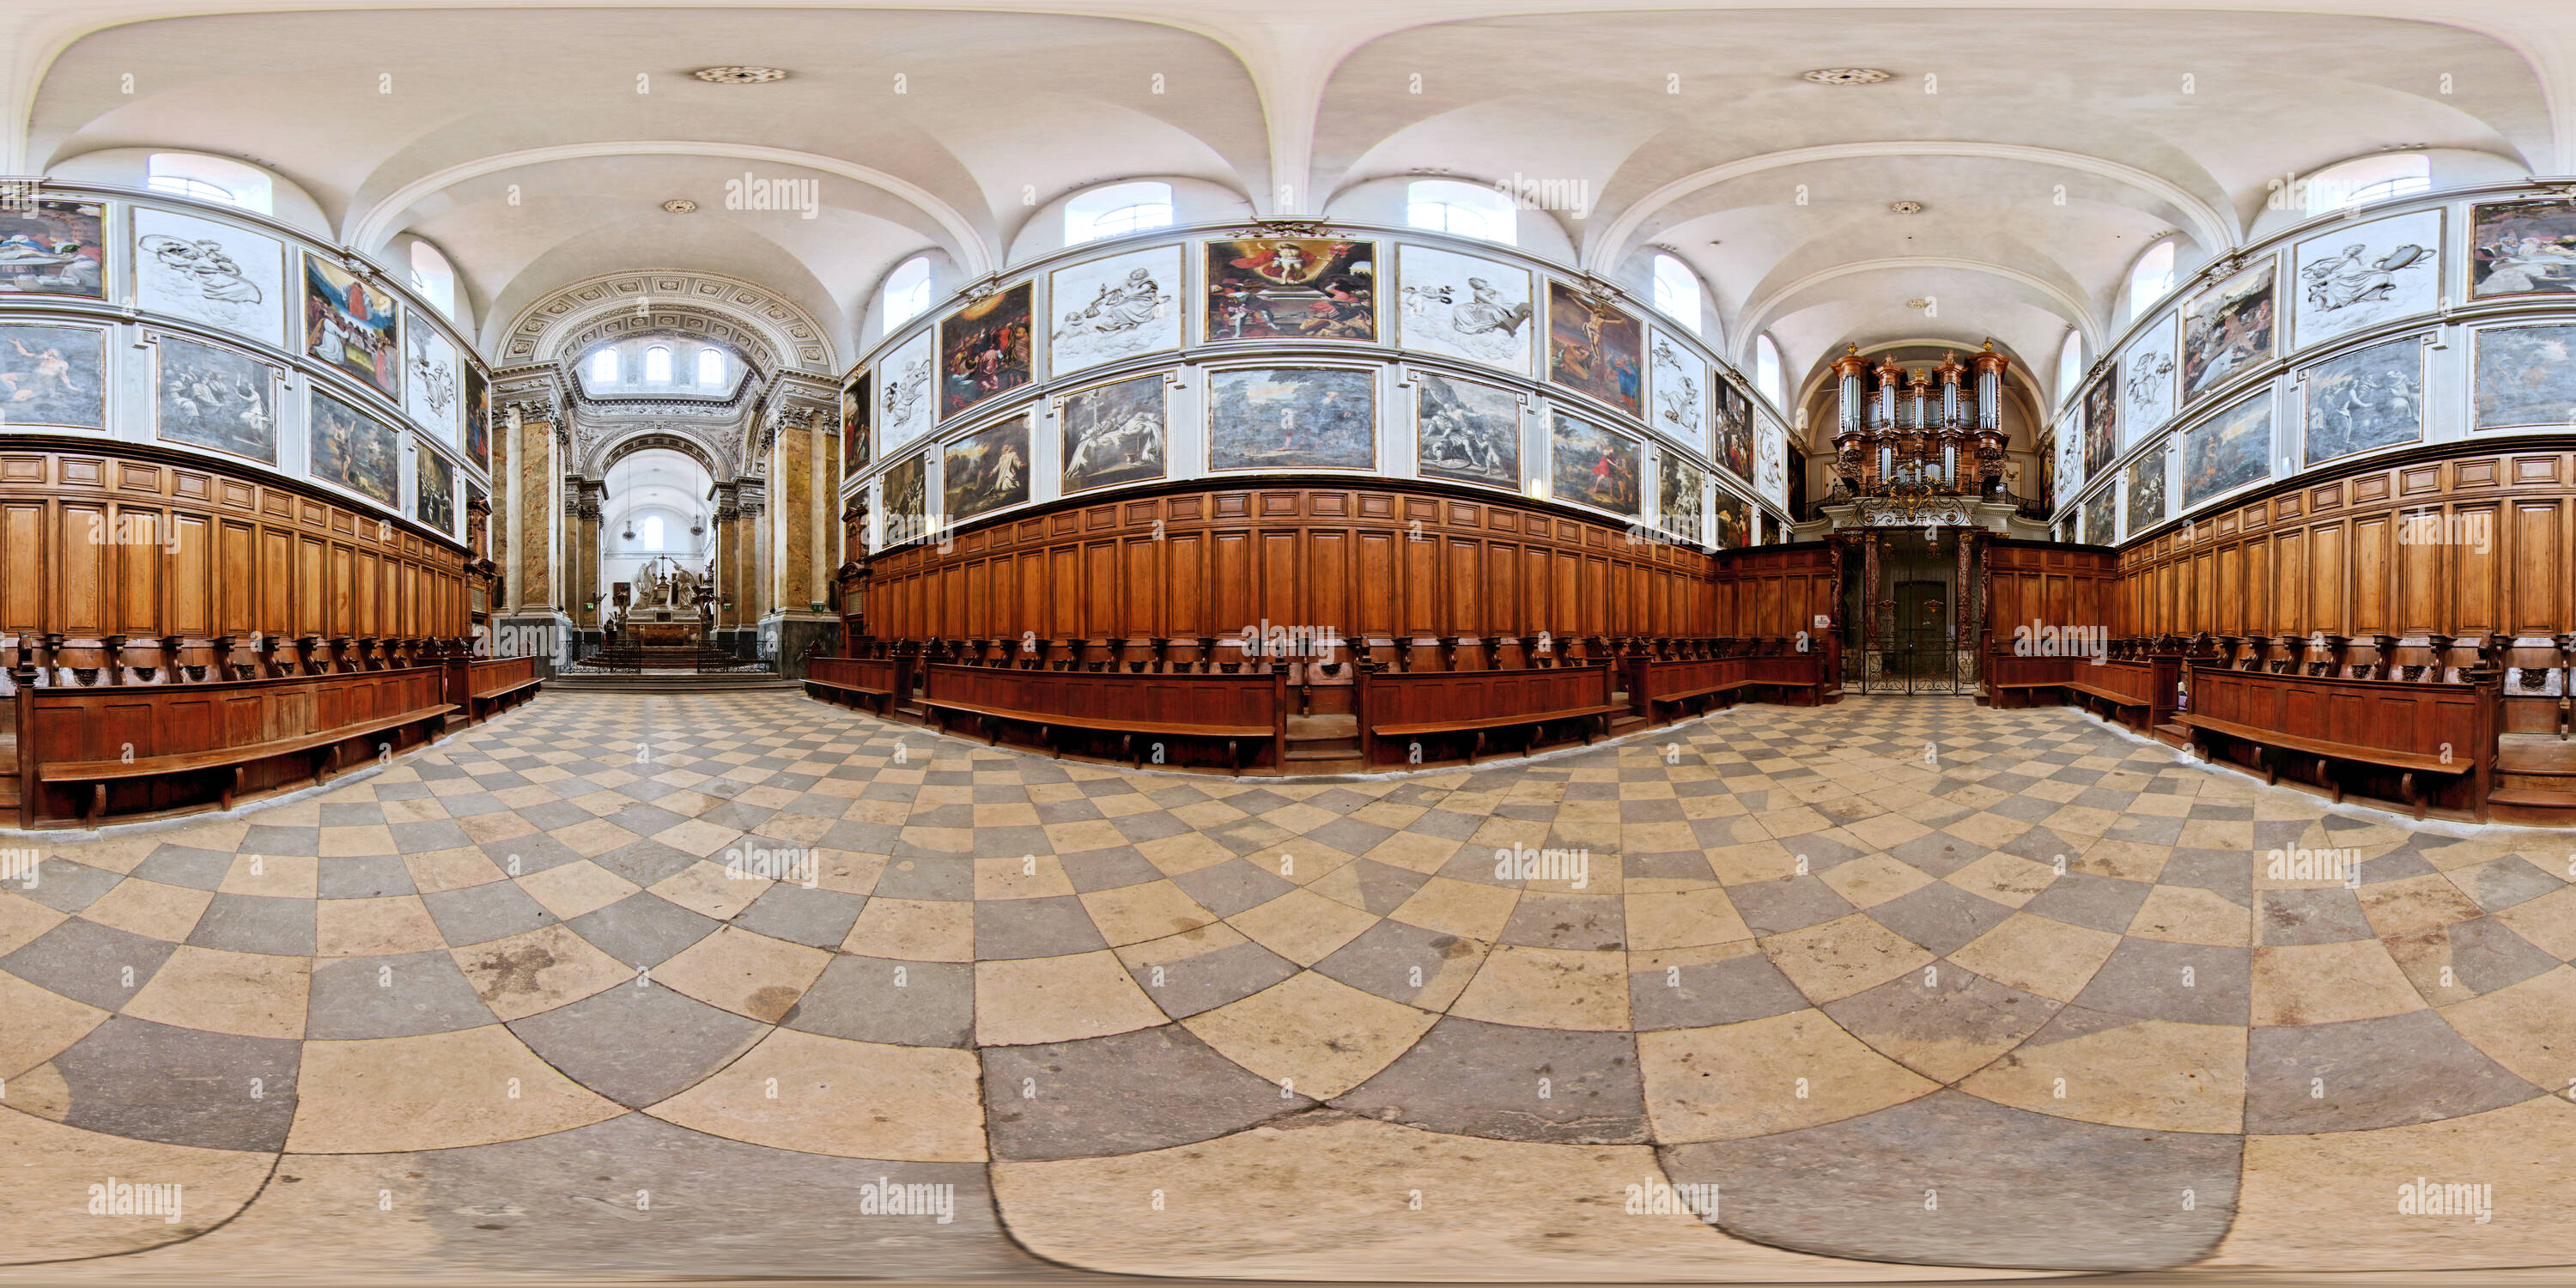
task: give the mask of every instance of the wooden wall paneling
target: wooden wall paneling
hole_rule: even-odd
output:
[[[214,521],[205,515],[174,514],[174,549],[169,565],[168,594],[165,633],[200,638],[210,637],[215,631],[215,602],[216,530]]]
[[[2481,635],[2502,630],[2505,618],[2499,590],[2500,544],[2504,538],[2501,521],[2503,509],[2500,503],[2480,502],[2456,506],[2454,513],[2463,522],[2452,531],[2460,543],[2443,548],[2449,566],[2441,581],[2447,587],[2450,600],[2447,622],[2453,634]]]
[[[67,502],[59,506],[58,529],[62,539],[56,544],[55,594],[47,625],[58,634],[89,636],[109,631],[103,591],[108,576],[105,564],[109,547],[103,537],[109,517],[105,503]]]
[[[0,561],[0,630],[17,636],[43,632],[46,624],[44,578],[57,561],[52,546],[52,525],[47,522],[50,506],[41,500],[25,500],[0,504],[0,542],[12,555]]]
[[[2510,631],[2518,635],[2549,635],[2572,630],[2569,610],[2572,580],[2576,580],[2576,565],[2571,565],[2569,548],[2568,501],[2519,501],[2509,508],[2499,539],[2512,556],[2507,563]]]
[[[120,631],[140,637],[158,636],[165,618],[163,588],[168,557],[163,550],[175,527],[170,513],[158,507],[121,506],[120,517],[128,520],[126,533],[131,542],[118,547],[119,579],[122,589],[122,602],[117,617]]]
[[[2306,619],[2297,626],[2297,633],[2349,633],[2352,583],[2349,532],[2345,520],[2336,519],[2312,527],[2308,569],[2309,585]],[[2374,603],[2385,605],[2384,583]]]
[[[1275,530],[1261,531],[1260,595],[1256,613],[1236,625],[1255,625],[1264,621],[1281,625],[1311,625],[1316,623],[1308,610],[1303,584],[1302,529]]]
[[[1446,539],[1446,608],[1443,635],[1481,636],[1485,633],[1485,597],[1482,573],[1483,555],[1482,542],[1476,539],[1451,536]]]
[[[1438,543],[1422,531],[1408,527],[1403,539],[1399,578],[1403,589],[1402,612],[1399,633],[1409,637],[1433,636],[1439,634],[1442,621],[1438,567]]]
[[[1255,565],[1251,534],[1242,530],[1219,530],[1212,535],[1213,581],[1215,585],[1213,631],[1220,636],[1254,620],[1255,586]]]
[[[2350,593],[2349,633],[2363,634],[2392,629],[2401,631],[2438,629],[2425,623],[2437,622],[2448,615],[2448,594],[2441,581],[2443,559],[2438,549],[2407,539],[2399,513],[2381,512],[2366,516],[2356,515],[2346,525],[2350,538],[2346,581]]]

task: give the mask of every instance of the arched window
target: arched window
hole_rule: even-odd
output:
[[[890,332],[929,308],[931,295],[930,261],[927,256],[917,256],[895,269],[886,280],[883,290],[883,329]]]
[[[1759,391],[1776,408],[1784,406],[1786,402],[1782,361],[1780,351],[1771,337],[1766,333],[1756,338],[1756,384]]]
[[[425,241],[414,240],[409,248],[410,284],[422,299],[450,318],[454,316],[455,290],[454,270],[444,255]]]
[[[671,349],[657,345],[648,349],[645,355],[644,378],[647,383],[669,383],[672,379]]]
[[[664,544],[664,521],[661,515],[648,515],[642,522],[639,528],[640,538],[642,547],[648,549],[661,549]]]
[[[1652,260],[1652,291],[1654,308],[1696,333],[1700,330],[1703,294],[1700,281],[1690,268],[1673,255],[1657,253]]]
[[[620,378],[620,357],[614,349],[602,348],[594,353],[590,362],[589,381],[594,384],[605,385],[616,383]]]
[[[712,347],[699,350],[696,365],[696,383],[702,386],[715,386],[724,383],[726,372],[726,363],[721,351]]]
[[[1408,187],[1407,224],[1412,227],[1474,237],[1507,245],[1516,244],[1516,210],[1512,199],[1494,188],[1452,180],[1415,180]]]
[[[184,153],[153,153],[146,160],[146,187],[153,191],[226,204],[261,213],[271,213],[271,183],[266,174],[250,166],[218,157]]]
[[[2305,184],[2305,212],[2311,216],[2329,213],[2348,206],[2425,192],[2431,188],[2430,159],[2423,153],[2391,153],[2358,158],[2329,166],[2307,177]]]
[[[2169,239],[2147,249],[2134,263],[2128,279],[2128,319],[2134,320],[2159,301],[2173,287],[2175,271],[2175,243]]]
[[[1162,182],[1141,181],[1103,186],[1078,195],[1067,203],[1065,214],[1065,243],[1069,245],[1171,225],[1173,217],[1171,186]]]
[[[2064,402],[2074,395],[2076,382],[2081,378],[2084,370],[2083,340],[2080,331],[2070,329],[2063,342],[2058,357],[2056,382],[2060,403]]]

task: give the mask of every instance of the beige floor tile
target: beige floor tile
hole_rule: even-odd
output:
[[[745,834],[735,829],[714,824],[692,816],[654,835],[652,839],[701,858],[717,855],[724,849],[739,842]]]
[[[1227,919],[1237,930],[1279,955],[1302,966],[1312,966],[1377,923],[1378,918],[1356,908],[1333,901],[1309,889],[1296,889]]]
[[[66,998],[0,970],[0,1016],[7,1016],[6,1023],[0,1023],[0,1079],[13,1078],[50,1060],[81,1039],[107,1018],[109,1012]]]
[[[2564,964],[2518,983],[2469,1000],[2441,1008],[2441,1015],[2458,1034],[2505,1068],[2544,1089],[2565,1093],[2576,1088],[2576,969]]]
[[[857,1042],[781,1029],[707,1080],[651,1108],[652,1115],[694,1130],[758,1145],[844,1157],[908,1161],[979,1162],[986,1158],[977,1056],[968,1051]]]
[[[730,920],[766,892],[773,883],[770,879],[728,874],[726,866],[703,859],[649,887],[652,893],[672,903],[715,920]],[[746,873],[755,870],[738,866],[735,871]]]
[[[2118,945],[2119,936],[2071,925],[2019,911],[1976,940],[1951,954],[1951,960],[1992,980],[2060,1001],[2072,1000]]]
[[[1495,1280],[1625,1283],[1662,1281],[1841,1282],[1857,1279],[1967,1278],[1966,1272],[1833,1261],[1735,1240],[1690,1216],[1629,1216],[1623,1210],[1626,1186],[1665,1181],[1650,1148],[1502,1142],[1441,1134],[1326,1112],[1171,1149],[1106,1158],[993,1164],[996,1196],[1015,1238],[1041,1257],[1087,1270],[1125,1274],[1251,1280],[1436,1281],[1454,1278],[1465,1265]],[[1278,1202],[1284,1177],[1328,1178],[1293,1205]]]
[[[585,859],[564,863],[518,879],[520,887],[557,919],[567,921],[624,899],[639,889],[634,883]]]
[[[548,835],[584,858],[592,858],[632,843],[639,838],[636,834],[604,819],[593,819],[550,831]]]
[[[1411,871],[1424,873],[1437,872],[1460,850],[1461,843],[1455,840],[1421,833],[1399,831],[1369,850],[1366,857]]]
[[[1884,853],[1871,853],[1838,865],[1820,874],[1820,879],[1848,902],[1859,908],[1874,907],[1933,882],[1934,878],[1914,867]]]
[[[974,859],[975,897],[979,900],[1070,896],[1076,893],[1060,862],[1054,855],[1031,855]]]
[[[553,1009],[633,979],[636,973],[559,924],[475,946],[449,950],[470,984],[498,1018],[507,1021]]]
[[[396,954],[444,948],[445,941],[423,901],[417,894],[376,898],[323,900],[316,903],[316,957],[329,957]]]
[[[1205,835],[1195,832],[1186,832],[1138,844],[1135,848],[1167,876],[1177,876],[1230,861],[1236,857],[1234,853]]]
[[[1343,1094],[1390,1064],[1428,1030],[1438,1016],[1349,987],[1309,970],[1258,993],[1181,1021],[1184,1026],[1227,1058],[1293,1094],[1320,1100]]]
[[[287,1148],[300,1153],[363,1153],[454,1148],[547,1135],[617,1116],[624,1108],[577,1085],[543,1061],[500,1024],[408,1038],[306,1042],[296,1088],[298,1100]]]
[[[146,937],[172,943],[185,942],[206,907],[215,895],[211,892],[128,877],[81,911],[86,919]]]
[[[11,952],[46,933],[67,918],[67,914],[16,893],[0,890],[0,954]]]
[[[2304,1136],[2251,1136],[2245,1142],[2244,1178],[2229,1234],[2203,1266],[2214,1270],[2417,1271],[2471,1267],[2564,1266],[2568,1259],[2568,1231],[2576,1226],[2576,1108],[2555,1097],[2541,1097],[2516,1106],[2433,1123]],[[2399,1212],[2401,1185],[2487,1185],[2491,1211],[2485,1223],[2466,1215],[2410,1215]]]
[[[1931,954],[1863,914],[1857,913],[1761,941],[1775,964],[1813,1003],[1829,1002],[1874,987],[1934,960]]]
[[[1218,919],[1168,880],[1160,880],[1084,894],[1079,897],[1094,924],[1113,947],[1161,939],[1215,923]]]
[[[2576,959],[2576,887],[2560,889],[2502,910],[2494,915],[2518,934],[2552,956],[2563,960]]]
[[[726,925],[654,969],[652,980],[693,998],[765,1023],[776,1024],[801,998],[832,959],[829,952]]]
[[[1996,851],[1944,878],[1951,884],[2004,906],[2018,908],[2029,902],[2057,878],[2053,864],[2037,862]]]
[[[2052,1030],[2021,1045],[1961,1083],[1959,1089],[1989,1100],[2053,1116],[2151,1131],[2234,1132],[2242,1129],[2247,1041],[2245,1028],[2142,1020],[2088,1013],[2074,1031]]]
[[[218,893],[288,898],[311,899],[317,896],[319,859],[312,857],[242,853],[236,854],[233,863],[219,887]],[[355,850],[350,853],[387,854],[394,852],[389,841],[383,849]],[[325,835],[339,829],[323,829]]]
[[[1716,846],[1706,852],[1718,881],[1727,886],[1758,883],[1795,875],[1798,867],[1797,853],[1791,846],[1765,838],[1740,844]]]
[[[976,967],[976,1039],[981,1045],[1018,1045],[1067,1041],[1129,1031],[1165,1022],[1164,1013],[1147,997],[1112,952],[1102,951],[1051,958],[977,962]]]
[[[2484,916],[2482,909],[2439,873],[2426,873],[2419,876],[2363,886],[2357,895],[2374,932],[2383,937],[2413,935]]]
[[[507,858],[497,863],[478,848],[460,847],[404,856],[404,864],[417,890],[423,894],[437,893],[505,879]]]
[[[386,824],[320,827],[318,848],[322,857],[387,855],[399,853]]]
[[[1519,898],[1518,890],[1434,876],[1391,914],[1392,919],[1409,925],[1470,939],[1491,941],[1501,932]]]
[[[2211,891],[2195,887],[2156,886],[2141,905],[2126,933],[2144,939],[2225,946],[2244,946],[2252,941],[2251,911]]]
[[[1741,1139],[1842,1120],[1907,1101],[1939,1089],[1939,1085],[1887,1059],[1849,1035],[1819,1010],[1806,1009],[1742,1023],[1638,1034],[1639,1056],[1648,1112],[1658,1141],[1666,1143]]]
[[[1504,944],[1495,946],[1467,988],[1451,1008],[1452,1014],[1496,1023],[1548,1028],[1619,1031],[1629,1027],[1626,953],[1536,948]]]
[[[310,959],[231,952],[181,945],[121,1009],[127,1014],[173,1026],[254,1037],[296,1039],[303,1038],[310,973]]]
[[[230,1219],[268,1182],[275,1155],[262,1152],[202,1149],[104,1135],[0,1108],[0,1194],[0,1211],[11,1213],[8,1238],[0,1247],[0,1264],[53,1263],[112,1256],[196,1237]],[[86,1212],[88,1189],[111,1180],[180,1186],[177,1221],[164,1215],[92,1216]],[[48,1265],[38,1274],[47,1279],[81,1273],[79,1266]],[[21,1093],[12,1085],[13,1103]]]
[[[1646,950],[1750,940],[1752,935],[1723,889],[1712,886],[1696,890],[1661,893],[1630,893],[1624,897],[1627,946],[1632,950]]]
[[[2386,1016],[2424,1008],[2425,1003],[2379,940],[2368,940],[2311,945],[2257,946],[2252,951],[2252,1023],[2259,1025],[2306,1025]]]
[[[844,952],[865,956],[904,960],[958,962],[974,960],[973,904],[961,901],[914,901],[879,897],[868,900],[841,947]]]

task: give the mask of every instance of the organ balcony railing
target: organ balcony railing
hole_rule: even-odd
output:
[[[1855,498],[1875,498],[1909,511],[1944,498],[1971,496],[1996,499],[2003,489],[2006,437],[2001,421],[2001,380],[2009,362],[1989,341],[1963,363],[1956,353],[1945,353],[1938,366],[1901,367],[1891,357],[1874,368],[1854,345],[1833,363],[1839,391],[1835,466],[1839,490]],[[1973,386],[1963,382],[1973,371]]]

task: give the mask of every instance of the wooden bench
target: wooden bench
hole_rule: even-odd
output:
[[[2190,730],[2194,752],[2211,760],[2213,736],[2254,746],[2254,765],[2272,785],[2280,782],[2283,753],[2310,758],[2317,784],[2340,804],[2347,787],[2334,770],[2338,764],[2365,765],[2398,772],[2398,795],[2420,820],[2427,808],[2424,778],[2443,779],[2467,793],[2466,807],[2483,823],[2492,779],[2498,692],[2492,683],[2406,682],[2228,670],[2217,660],[2199,660],[2192,665],[2192,710],[2174,713],[2171,721]]]
[[[999,746],[1003,727],[1016,724],[1035,728],[1049,754],[1065,755],[1063,734],[1073,730],[1117,737],[1120,759],[1143,768],[1150,752],[1156,764],[1177,764],[1159,738],[1224,743],[1227,763],[1237,774],[1249,768],[1266,746],[1274,772],[1284,764],[1287,706],[1284,668],[1237,674],[1102,672],[1009,669],[938,663],[923,666],[924,692],[919,702],[944,734],[953,715],[970,716],[985,724],[987,742]]]
[[[877,715],[886,716],[895,702],[909,691],[911,658],[855,658],[818,656],[805,658],[806,673],[801,681],[809,687],[809,695],[828,701],[827,694],[851,694],[850,706],[856,707],[860,700],[872,700]]]
[[[1586,745],[1607,728],[1609,716],[1629,708],[1612,700],[1613,663],[1603,661],[1511,670],[1390,672],[1363,666],[1357,677],[1359,720],[1364,764],[1420,764],[1418,743],[1401,756],[1390,758],[1386,741],[1463,733],[1471,738],[1467,762],[1473,764],[1484,752],[1488,734],[1494,729],[1527,726],[1520,748],[1525,755],[1548,723],[1576,722]]]
[[[1749,689],[1776,689],[1806,698],[1800,705],[1817,705],[1828,670],[1824,654],[1810,652],[1689,659],[1628,658],[1623,661],[1631,710],[1653,722],[1660,722],[1662,713],[1656,708]]]
[[[465,706],[469,723],[479,722],[532,698],[542,686],[543,677],[537,674],[537,659],[532,656],[473,660],[469,666]]]
[[[204,805],[208,786],[197,775],[228,770],[212,785],[217,808],[230,809],[244,792],[326,780],[339,771],[348,744],[391,731],[417,730],[423,742],[461,708],[447,700],[448,667],[432,664],[380,671],[181,685],[138,685],[21,689],[22,727],[32,732],[20,741],[23,782],[20,819],[28,827],[40,816],[76,816],[92,824],[107,812],[111,784],[130,783],[148,813]],[[329,753],[307,766],[291,759],[320,749]],[[416,741],[399,733],[385,747]]]

